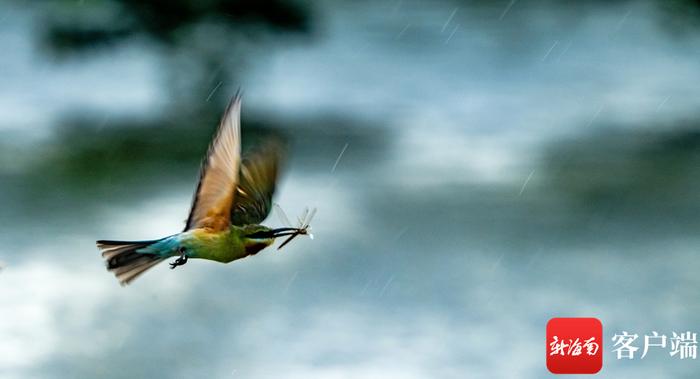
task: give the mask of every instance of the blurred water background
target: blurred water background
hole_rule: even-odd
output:
[[[2,0],[0,11],[0,378],[183,377],[268,378],[546,378],[544,335],[547,319],[557,316],[595,316],[604,322],[606,342],[602,377],[698,377],[700,360],[680,360],[653,350],[644,360],[616,361],[609,338],[622,330],[640,334],[700,331],[698,232],[700,225],[700,4],[696,1],[440,1],[372,1],[270,2],[89,0],[30,2]],[[275,200],[294,218],[307,206],[317,207],[313,241],[301,238],[279,252],[273,249],[229,265],[195,261],[172,272],[163,264],[124,289],[107,273],[93,241],[100,239],[150,239],[175,233],[183,227],[202,157],[226,101],[239,86],[244,90],[243,123],[244,149],[270,133],[287,136],[291,154]],[[266,224],[281,225],[273,214]]]

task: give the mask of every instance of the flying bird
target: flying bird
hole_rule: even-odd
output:
[[[150,268],[171,257],[177,257],[170,265],[171,269],[186,264],[191,257],[226,263],[255,254],[272,244],[277,237],[287,236],[291,239],[299,235],[308,235],[310,218],[308,212],[298,227],[288,227],[273,229],[260,224],[270,213],[283,150],[280,143],[274,140],[268,141],[241,159],[240,117],[241,97],[238,93],[230,102],[222,118],[201,169],[199,183],[195,192],[185,228],[182,232],[161,239],[142,241],[122,241],[102,240],[96,241],[108,270],[113,273],[122,285],[128,284]]]

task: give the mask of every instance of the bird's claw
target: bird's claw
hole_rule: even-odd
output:
[[[170,267],[170,269],[174,269],[179,266],[183,265],[187,263],[188,259],[186,254],[182,253],[182,255],[173,262],[169,263]]]

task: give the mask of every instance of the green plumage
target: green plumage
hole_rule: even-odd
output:
[[[274,242],[274,238],[268,238],[256,239],[245,237],[258,232],[271,230],[263,225],[248,225],[240,227],[233,225],[227,231],[210,233],[205,231],[199,230],[183,233],[181,239],[181,246],[185,248],[188,258],[195,258],[212,260],[223,263],[227,263],[256,253]]]

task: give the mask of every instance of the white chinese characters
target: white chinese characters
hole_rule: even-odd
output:
[[[572,339],[560,339],[555,335],[552,342],[549,344],[550,348],[549,355],[576,356],[581,355],[584,350],[587,355],[595,355],[599,349],[599,345],[595,342],[595,336],[582,341],[578,338]]]
[[[675,332],[672,333],[671,342],[671,352],[668,353],[673,356],[678,354],[680,359],[684,359],[689,358],[696,359],[697,353],[697,334],[689,331],[687,332],[678,334]]]
[[[652,334],[644,336],[644,343],[642,353],[640,359],[644,359],[651,349],[669,349],[668,354],[673,357],[676,356],[680,359],[697,359],[697,333],[688,331],[683,333],[672,332],[672,336],[669,339],[665,334],[661,335],[655,330]],[[636,352],[640,349],[633,344],[640,337],[636,334],[629,334],[626,330],[620,334],[616,334],[611,338],[614,343],[612,352],[616,353],[617,359],[634,359]]]
[[[634,353],[640,348],[632,346],[632,344],[638,337],[637,333],[632,335],[625,331],[623,331],[621,335],[619,334],[615,334],[612,339],[615,343],[613,347],[618,347],[612,350],[617,353],[617,359],[627,358],[632,360],[634,357]]]

